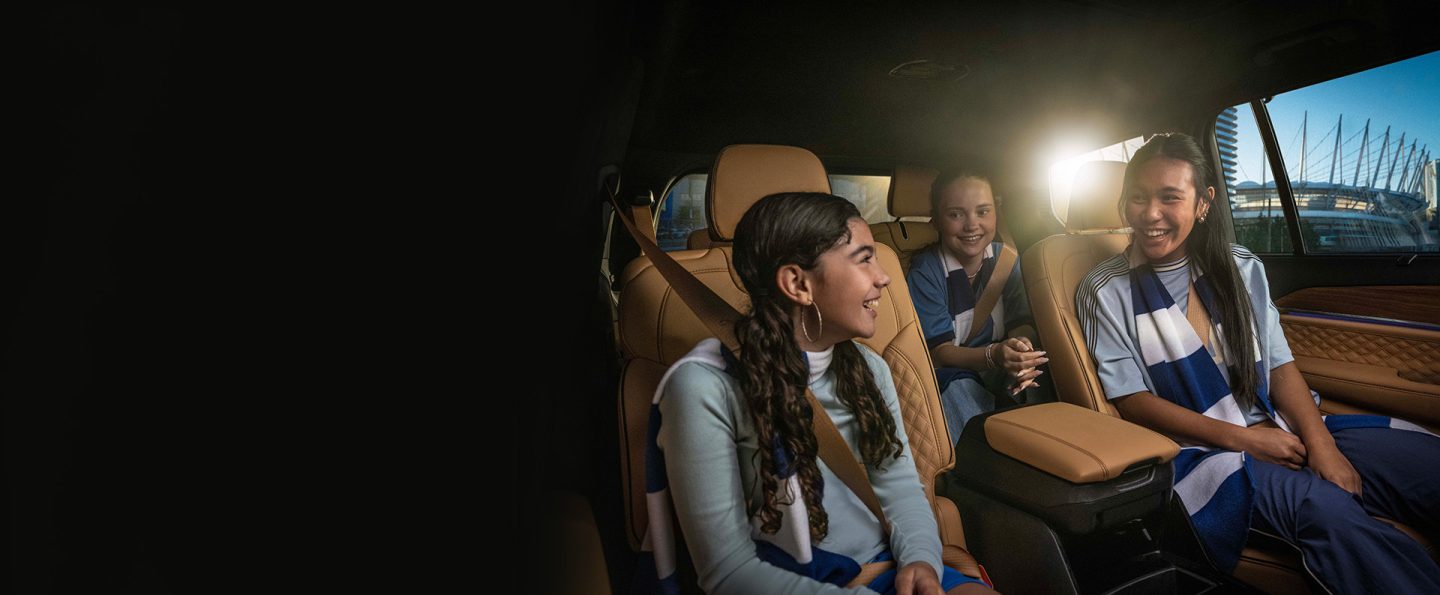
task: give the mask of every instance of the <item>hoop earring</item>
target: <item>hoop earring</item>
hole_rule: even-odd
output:
[[[813,338],[811,337],[806,326],[805,319],[807,318],[806,314],[802,310],[801,320],[802,332],[806,339],[812,343],[817,341],[819,337]],[[813,301],[809,305],[814,306],[817,315],[818,327],[817,334],[823,333],[823,318],[817,305]]]

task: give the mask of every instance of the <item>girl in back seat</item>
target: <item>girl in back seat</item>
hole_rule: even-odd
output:
[[[881,357],[852,339],[873,336],[881,290],[891,281],[876,259],[874,241],[865,220],[849,201],[829,194],[791,193],[765,196],[742,217],[735,234],[734,264],[752,303],[749,313],[735,326],[740,352],[732,355],[711,338],[676,363],[661,381],[657,443],[668,479],[668,489],[701,586],[707,593],[897,593],[901,594],[992,593],[982,582],[944,566],[937,524],[912,458],[890,369]],[[817,438],[811,426],[811,413],[830,416],[852,453],[862,462],[891,530],[887,533],[865,505],[817,456]],[[846,587],[860,572],[862,564],[894,559],[894,568],[865,583]],[[814,412],[804,391],[808,387],[824,409]],[[651,508],[665,488],[651,485]]]
[[[1030,311],[1017,259],[1003,285],[1001,296],[977,332],[972,332],[977,301],[996,276],[995,266],[1003,244],[995,240],[999,211],[989,181],[982,176],[958,172],[939,175],[931,189],[931,222],[938,234],[938,242],[914,255],[907,277],[912,299],[934,363],[950,439],[957,440],[966,422],[975,415],[995,409],[997,393],[1003,392],[1021,403],[1037,398],[1038,391],[1025,391],[1042,372],[1036,367],[1049,361],[1044,352],[1033,349],[1031,337],[1018,336],[1006,339],[1006,331],[1028,324]]]
[[[1227,572],[1235,569],[1250,530],[1271,534],[1298,546],[1308,570],[1330,593],[1440,593],[1440,569],[1416,541],[1371,515],[1394,519],[1434,537],[1440,527],[1440,438],[1413,423],[1379,416],[1322,415],[1289,350],[1261,261],[1243,247],[1227,243],[1222,228],[1206,218],[1215,198],[1213,170],[1195,140],[1183,134],[1159,135],[1134,154],[1126,169],[1120,207],[1134,234],[1129,250],[1098,265],[1080,284],[1074,303],[1105,394],[1126,419],[1170,436],[1184,447],[1174,462],[1176,490],[1213,563]]]

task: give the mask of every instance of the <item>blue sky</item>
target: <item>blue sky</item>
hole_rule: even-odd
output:
[[[1342,171],[1347,184],[1353,179],[1356,158],[1361,147],[1361,133],[1368,117],[1370,124],[1369,167],[1362,172],[1368,176],[1379,154],[1379,145],[1387,125],[1391,127],[1389,146],[1379,178],[1384,179],[1401,133],[1406,134],[1402,164],[1413,139],[1418,139],[1414,161],[1419,159],[1420,148],[1428,143],[1432,160],[1440,154],[1440,51],[1278,95],[1267,105],[1288,170],[1294,174],[1298,171],[1301,121],[1308,110],[1308,180],[1325,182],[1329,177],[1331,158],[1335,143],[1334,128],[1340,115],[1344,114],[1342,164],[1336,166],[1337,182]],[[1237,109],[1239,118],[1237,181],[1259,181],[1263,154],[1252,111],[1247,104]],[[1274,180],[1266,164],[1265,180]],[[1399,182],[1398,165],[1392,181]]]

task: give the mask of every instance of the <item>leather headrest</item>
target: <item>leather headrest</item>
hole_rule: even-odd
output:
[[[764,196],[784,192],[831,192],[827,174],[818,157],[806,149],[790,146],[745,144],[726,146],[718,155],[708,181],[706,202],[712,240],[732,241],[736,227],[744,213]]]
[[[1120,215],[1118,204],[1123,190],[1124,174],[1127,164],[1114,161],[1089,161],[1080,165],[1075,174],[1071,190],[1066,226],[1071,231],[1093,228],[1118,228],[1127,226]]]
[[[904,166],[897,166],[890,187],[888,202],[889,214],[894,217],[931,216],[930,194],[932,186],[938,175],[938,169]]]

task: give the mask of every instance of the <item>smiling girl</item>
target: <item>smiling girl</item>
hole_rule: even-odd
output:
[[[1017,396],[1043,372],[1036,367],[1049,361],[1044,352],[1033,350],[1031,338],[1023,336],[1004,339],[1006,332],[1028,321],[1030,312],[1018,260],[1009,274],[1000,299],[986,320],[974,321],[974,307],[995,274],[995,267],[1002,244],[995,241],[999,211],[989,182],[984,176],[955,172],[938,176],[931,190],[931,221],[938,234],[938,242],[915,255],[906,279],[933,360],[950,438],[956,440],[970,417],[996,408],[995,391]],[[972,324],[984,324],[978,333],[971,333]]]
[[[855,207],[845,199],[827,194],[791,193],[765,196],[742,217],[735,234],[734,266],[749,296],[751,309],[735,326],[740,352],[732,356],[710,338],[674,365],[662,381],[658,446],[663,453],[671,497],[702,588],[709,593],[897,593],[901,594],[990,593],[983,583],[943,566],[937,525],[912,458],[890,369],[880,356],[853,340],[875,334],[876,305],[891,279],[877,261],[871,232]],[[877,518],[817,456],[817,442],[810,416],[828,414],[865,470],[892,529],[886,534]],[[863,586],[844,588],[865,562],[894,559],[897,567]],[[804,391],[808,386],[824,409],[813,411]]]
[[[1440,438],[1411,423],[1378,416],[1321,415],[1287,345],[1261,261],[1242,246],[1230,244],[1210,213],[1215,200],[1214,172],[1194,139],[1181,133],[1156,136],[1134,155],[1126,169],[1120,207],[1135,236],[1127,252],[1101,263],[1081,282],[1075,306],[1106,396],[1126,419],[1167,435],[1185,447],[1175,461],[1175,489],[1214,564],[1232,571],[1250,530],[1270,534],[1297,545],[1311,574],[1332,593],[1440,592],[1440,568],[1414,540],[1373,516],[1397,520],[1432,536],[1440,529],[1440,476],[1432,465],[1440,456]]]

